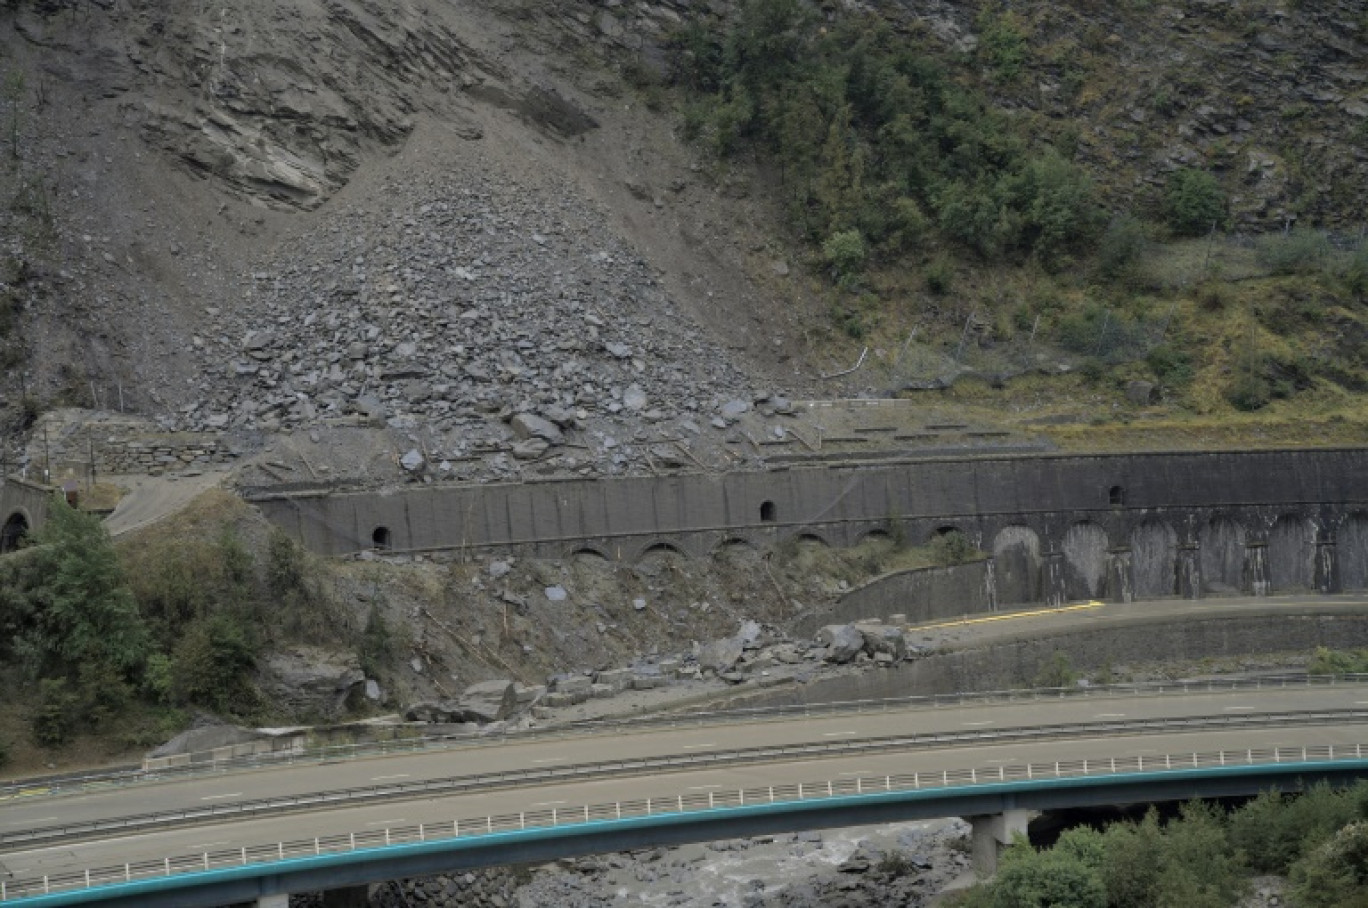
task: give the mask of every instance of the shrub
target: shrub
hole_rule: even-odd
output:
[[[1148,247],[1148,239],[1143,224],[1135,217],[1126,212],[1113,218],[1100,239],[1097,251],[1097,265],[1099,274],[1105,279],[1119,281],[1132,277],[1136,267]]]
[[[867,250],[864,239],[858,230],[845,230],[832,233],[823,244],[823,255],[837,275],[846,275],[856,273],[863,267],[867,256]]]
[[[1226,196],[1215,176],[1208,172],[1189,168],[1174,172],[1168,179],[1164,198],[1166,219],[1170,227],[1178,234],[1188,236],[1201,235],[1226,221]]]
[[[1049,660],[1043,663],[1032,680],[1033,686],[1041,688],[1060,688],[1069,687],[1075,684],[1079,678],[1078,672],[1074,669],[1068,656],[1063,652],[1055,651]]]
[[[951,530],[935,536],[931,542],[932,556],[937,564],[943,566],[952,566],[966,563],[974,557],[975,549],[965,534],[958,530]]]
[[[1275,234],[1261,237],[1257,245],[1258,260],[1274,274],[1285,275],[1317,273],[1323,269],[1332,252],[1330,241],[1324,233],[1299,227],[1287,234]]]
[[[1146,363],[1159,381],[1163,384],[1172,388],[1182,388],[1190,384],[1194,376],[1191,358],[1189,354],[1170,345],[1164,344],[1154,348],[1146,355]]]

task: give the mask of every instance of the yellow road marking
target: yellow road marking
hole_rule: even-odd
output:
[[[1094,600],[1086,603],[1049,609],[1034,610],[1005,613],[997,613],[985,616],[926,625],[917,625],[912,627],[918,630],[925,630],[972,625],[977,624],[1073,612],[1094,609],[1102,607],[1104,603]]]

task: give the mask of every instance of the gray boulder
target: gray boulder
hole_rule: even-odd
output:
[[[463,692],[457,702],[455,721],[486,723],[507,719],[517,708],[517,696],[514,683],[508,680],[493,680],[478,683],[470,686]]]
[[[854,625],[828,625],[818,632],[817,639],[826,648],[825,661],[841,664],[849,662],[865,649],[865,636]]]
[[[552,422],[534,414],[523,412],[513,416],[509,424],[516,435],[522,439],[538,438],[552,445],[558,445],[563,443],[564,437],[560,429]]]
[[[885,654],[891,657],[893,661],[900,661],[906,657],[906,644],[904,636],[899,628],[880,625],[857,625],[856,629],[864,636],[864,652],[876,657],[880,654]]]
[[[744,650],[742,641],[736,637],[730,637],[712,641],[702,647],[698,655],[698,661],[700,666],[705,669],[711,669],[720,674],[731,671],[742,657]]]

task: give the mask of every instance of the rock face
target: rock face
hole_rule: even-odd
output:
[[[506,719],[516,710],[518,703],[513,681],[493,680],[474,684],[467,688],[459,698],[458,708],[462,716],[455,721],[471,721],[483,724]]]
[[[259,683],[266,696],[300,714],[335,718],[341,716],[354,689],[363,685],[366,680],[354,654],[309,646],[298,646],[291,649],[274,652],[268,656],[259,671]]]

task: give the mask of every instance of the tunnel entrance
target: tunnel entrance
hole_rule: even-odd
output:
[[[381,550],[388,550],[391,546],[391,532],[388,527],[380,526],[375,528],[372,534],[372,541],[374,548]]]
[[[0,532],[0,554],[6,553],[17,550],[22,544],[30,529],[27,518],[21,513],[16,513],[8,518]]]

